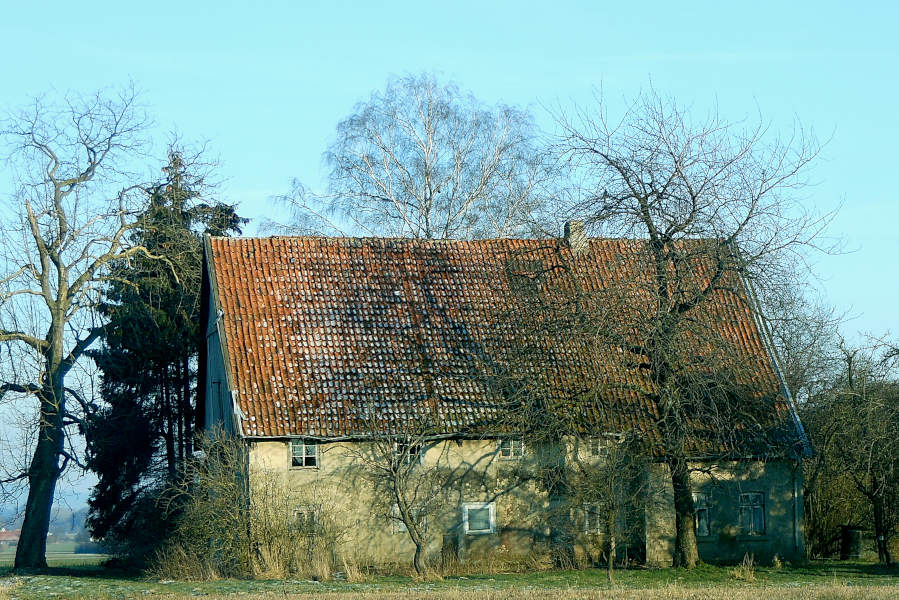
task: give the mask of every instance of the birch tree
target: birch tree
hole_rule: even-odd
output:
[[[529,112],[506,105],[487,106],[453,84],[442,84],[430,75],[407,76],[389,81],[384,92],[376,92],[337,125],[336,140],[323,155],[330,172],[327,194],[313,195],[299,181],[285,198],[293,209],[294,221],[286,230],[297,233],[343,233],[347,231],[391,237],[411,237],[428,239],[506,237],[531,233],[536,216],[544,206],[553,171],[547,167],[547,155],[538,142],[536,130]]]
[[[46,539],[57,480],[66,467],[79,461],[69,440],[69,430],[79,422],[92,401],[68,382],[79,360],[102,332],[102,325],[94,310],[108,281],[109,264],[148,252],[141,246],[129,246],[127,237],[140,194],[135,185],[122,185],[129,180],[123,166],[143,145],[140,135],[147,121],[135,104],[135,91],[128,89],[115,93],[100,92],[86,97],[70,97],[57,107],[38,100],[6,121],[2,128],[20,185],[5,201],[0,246],[0,342],[13,360],[0,373],[0,396],[12,395],[12,402],[36,404],[31,462],[22,472],[7,474],[6,481],[27,481],[28,491],[23,524],[15,560],[15,569],[45,568]]]

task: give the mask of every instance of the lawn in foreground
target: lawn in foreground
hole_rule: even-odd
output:
[[[725,598],[729,600],[778,600],[782,598],[821,599],[899,598],[899,570],[861,563],[815,562],[800,567],[756,568],[753,581],[735,578],[732,568],[705,565],[691,571],[676,569],[634,569],[617,572],[617,587],[610,590],[603,570],[553,571],[522,574],[501,574],[448,577],[439,581],[418,581],[408,577],[377,577],[366,583],[350,583],[342,581],[275,580],[263,581],[225,580],[206,582],[163,581],[127,576],[89,566],[52,568],[46,575],[11,576],[6,569],[0,577],[0,598],[23,600],[38,598],[80,599],[85,598],[143,598],[156,596],[180,600],[202,596],[209,598],[311,598],[325,593],[331,600],[358,598],[374,600],[409,600],[423,597],[438,600],[515,600],[534,597],[567,600],[586,598],[633,598],[686,599]]]

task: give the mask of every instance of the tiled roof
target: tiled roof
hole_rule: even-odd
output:
[[[658,408],[633,388],[652,384],[624,353],[611,346],[600,352],[590,340],[568,338],[561,332],[548,341],[537,365],[521,365],[521,350],[529,342],[520,338],[536,328],[526,322],[537,318],[518,309],[516,294],[537,268],[548,274],[557,268],[573,274],[570,285],[590,296],[627,276],[634,279],[634,258],[643,243],[634,240],[590,239],[586,252],[574,256],[564,240],[435,241],[368,238],[275,237],[271,238],[211,238],[209,245],[232,380],[243,415],[242,430],[245,436],[296,436],[337,437],[364,434],[366,420],[359,415],[393,413],[400,418],[418,413],[436,414],[447,433],[461,432],[497,416],[504,399],[496,382],[511,373],[529,371],[545,388],[569,399],[600,390],[594,402],[583,400],[584,422],[604,431],[638,430],[655,439]],[[733,348],[734,360],[747,366],[744,384],[760,397],[778,398],[780,385],[756,323],[737,286],[734,291],[717,292],[705,315],[714,321],[714,331]],[[796,437],[787,403],[772,399],[771,421],[785,426]]]

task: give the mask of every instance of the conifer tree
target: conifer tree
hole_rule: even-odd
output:
[[[130,545],[140,546],[140,530],[154,536],[141,509],[157,489],[177,479],[184,461],[192,454],[197,357],[203,339],[200,321],[200,285],[202,273],[202,234],[239,234],[247,220],[238,216],[234,206],[204,199],[209,168],[195,156],[185,158],[184,152],[172,147],[162,180],[147,189],[148,204],[132,233],[135,243],[145,244],[166,261],[139,258],[116,263],[101,310],[110,323],[104,328],[103,347],[92,354],[103,375],[102,393],[106,406],[86,419],[85,432],[88,445],[88,466],[98,474],[99,482],[89,500],[89,523],[94,535],[128,541]]]

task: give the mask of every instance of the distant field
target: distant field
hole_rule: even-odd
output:
[[[76,544],[73,542],[63,542],[65,543],[53,544],[48,545],[47,559],[48,563],[51,567],[69,566],[78,566],[93,567],[98,565],[107,558],[104,554],[91,554],[75,553],[74,551]],[[0,568],[5,567],[11,567],[14,561],[15,553],[16,548],[4,548],[0,553]]]
[[[331,600],[367,599],[372,600],[411,600],[417,598],[440,600],[523,600],[527,598],[546,598],[551,600],[614,599],[702,600],[706,599],[745,600],[826,600],[899,599],[899,568],[888,569],[868,563],[816,562],[801,566],[780,568],[758,567],[748,579],[731,568],[704,565],[692,571],[676,569],[631,569],[618,572],[616,588],[610,589],[603,570],[553,571],[518,574],[471,575],[424,581],[398,576],[380,576],[361,583],[341,581],[317,582],[306,580],[226,580],[199,582],[154,580],[108,571],[89,563],[94,557],[79,565],[74,562],[80,555],[70,555],[64,558],[53,557],[58,566],[41,575],[11,576],[8,569],[0,568],[0,597],[4,600],[29,600],[41,598],[75,599],[164,598],[172,600],[187,600],[200,596],[211,599],[310,599],[323,596]]]

